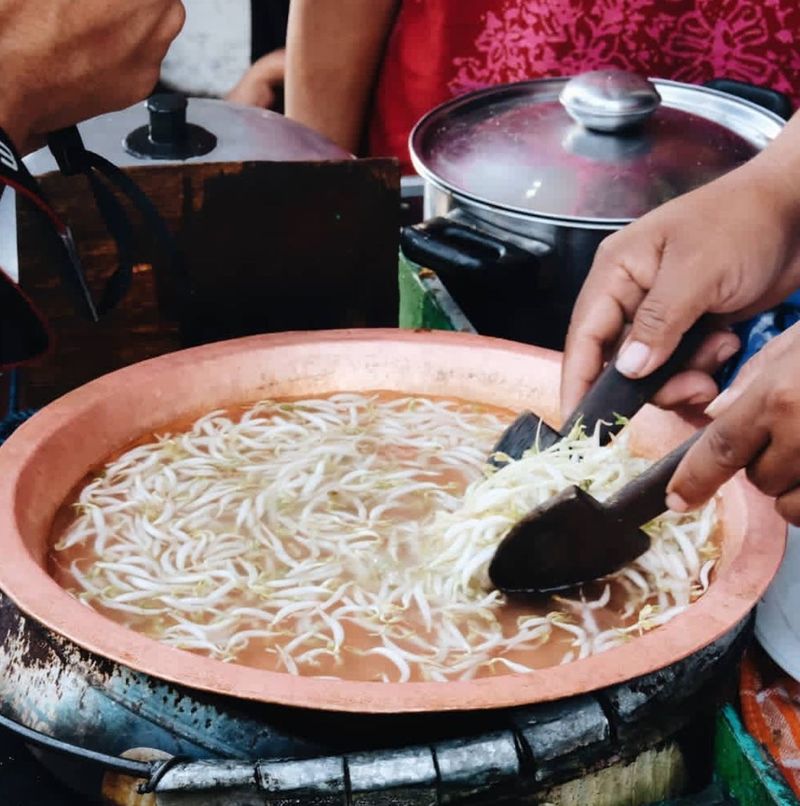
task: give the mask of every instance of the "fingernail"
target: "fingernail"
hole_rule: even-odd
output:
[[[672,492],[666,496],[666,504],[669,510],[680,513],[688,512],[689,506],[679,494]]]
[[[624,346],[616,360],[615,365],[618,371],[624,375],[629,376],[636,376],[644,369],[651,355],[651,349],[644,343],[637,341],[633,341]]]
[[[735,355],[739,350],[739,345],[732,343],[725,343],[720,348],[716,356],[718,364],[721,364],[727,361]]]
[[[730,387],[718,395],[706,408],[704,412],[707,416],[713,419],[720,415],[726,409],[737,399],[741,392],[734,387]]]
[[[692,397],[687,401],[687,405],[692,406],[697,406],[705,404],[709,404],[713,400],[713,395],[714,394],[710,395],[706,392],[701,392]]]

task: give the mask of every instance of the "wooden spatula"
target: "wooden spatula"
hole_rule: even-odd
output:
[[[499,468],[508,462],[508,458],[518,459],[537,442],[540,450],[545,450],[570,433],[578,422],[582,422],[587,433],[592,433],[599,422],[601,444],[605,444],[624,427],[624,421],[634,416],[665,384],[672,376],[685,367],[709,331],[708,321],[701,319],[687,331],[671,356],[663,365],[648,376],[638,379],[628,379],[615,368],[615,359],[611,360],[561,429],[556,430],[530,411],[522,413],[503,433],[490,455],[490,462]]]
[[[650,545],[649,536],[639,528],[666,510],[665,498],[668,482],[682,459],[703,431],[699,431],[692,437],[630,482],[604,503],[575,486],[571,486],[538,507],[514,526],[499,545],[489,568],[490,579],[496,587],[512,596],[534,596],[572,586],[608,575],[647,551]]]

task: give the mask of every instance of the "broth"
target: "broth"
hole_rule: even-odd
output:
[[[268,670],[360,680],[448,680],[522,671],[567,662],[611,647],[674,616],[705,590],[716,553],[712,504],[698,516],[667,515],[648,528],[656,538],[649,554],[608,580],[586,586],[569,597],[525,606],[509,604],[486,586],[485,566],[499,537],[486,526],[508,519],[509,494],[527,509],[556,490],[593,472],[599,498],[648,463],[628,456],[622,442],[599,450],[586,438],[576,438],[558,454],[544,453],[532,460],[543,480],[537,486],[513,479],[518,468],[508,468],[484,482],[485,458],[513,413],[476,404],[375,392],[361,395],[340,394],[308,401],[268,401],[227,414],[217,413],[137,440],[84,485],[56,517],[50,566],[54,578],[86,604],[127,627],[180,648]]]

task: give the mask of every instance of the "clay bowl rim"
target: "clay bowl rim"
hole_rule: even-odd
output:
[[[51,403],[20,428],[0,450],[0,511],[14,514],[0,522],[0,546],[4,556],[0,568],[0,586],[21,611],[84,648],[130,668],[173,683],[219,694],[276,704],[332,711],[382,713],[493,709],[559,699],[614,685],[652,672],[676,662],[720,638],[751,611],[776,572],[783,554],[786,526],[775,511],[771,501],[752,487],[741,474],[729,483],[729,495],[739,496],[739,505],[747,514],[746,552],[741,547],[700,600],[669,623],[606,653],[528,674],[511,674],[469,681],[392,683],[323,680],[255,669],[205,658],[158,643],[111,621],[81,604],[58,585],[26,548],[18,523],[17,491],[20,474],[35,461],[37,448],[64,431],[63,422],[101,401],[126,395],[126,388],[150,374],[150,379],[212,360],[233,360],[249,351],[268,351],[287,346],[338,345],[349,351],[374,343],[467,348],[488,359],[493,352],[530,360],[533,367],[545,360],[552,368],[560,363],[559,354],[535,347],[472,334],[378,329],[271,334],[212,344],[151,359],[101,377]],[[672,437],[681,439],[690,427],[671,415],[659,413],[659,417],[672,418]]]

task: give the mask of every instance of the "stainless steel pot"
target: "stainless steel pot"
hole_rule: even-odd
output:
[[[409,259],[439,272],[480,331],[559,348],[563,343],[571,309],[602,238],[666,201],[714,179],[752,158],[780,132],[784,118],[759,103],[731,94],[732,89],[787,114],[786,102],[778,93],[724,81],[727,91],[657,79],[648,80],[617,70],[603,70],[571,78],[535,80],[486,89],[453,100],[429,112],[414,128],[409,142],[413,163],[425,182],[425,223],[403,229],[402,248]]]

